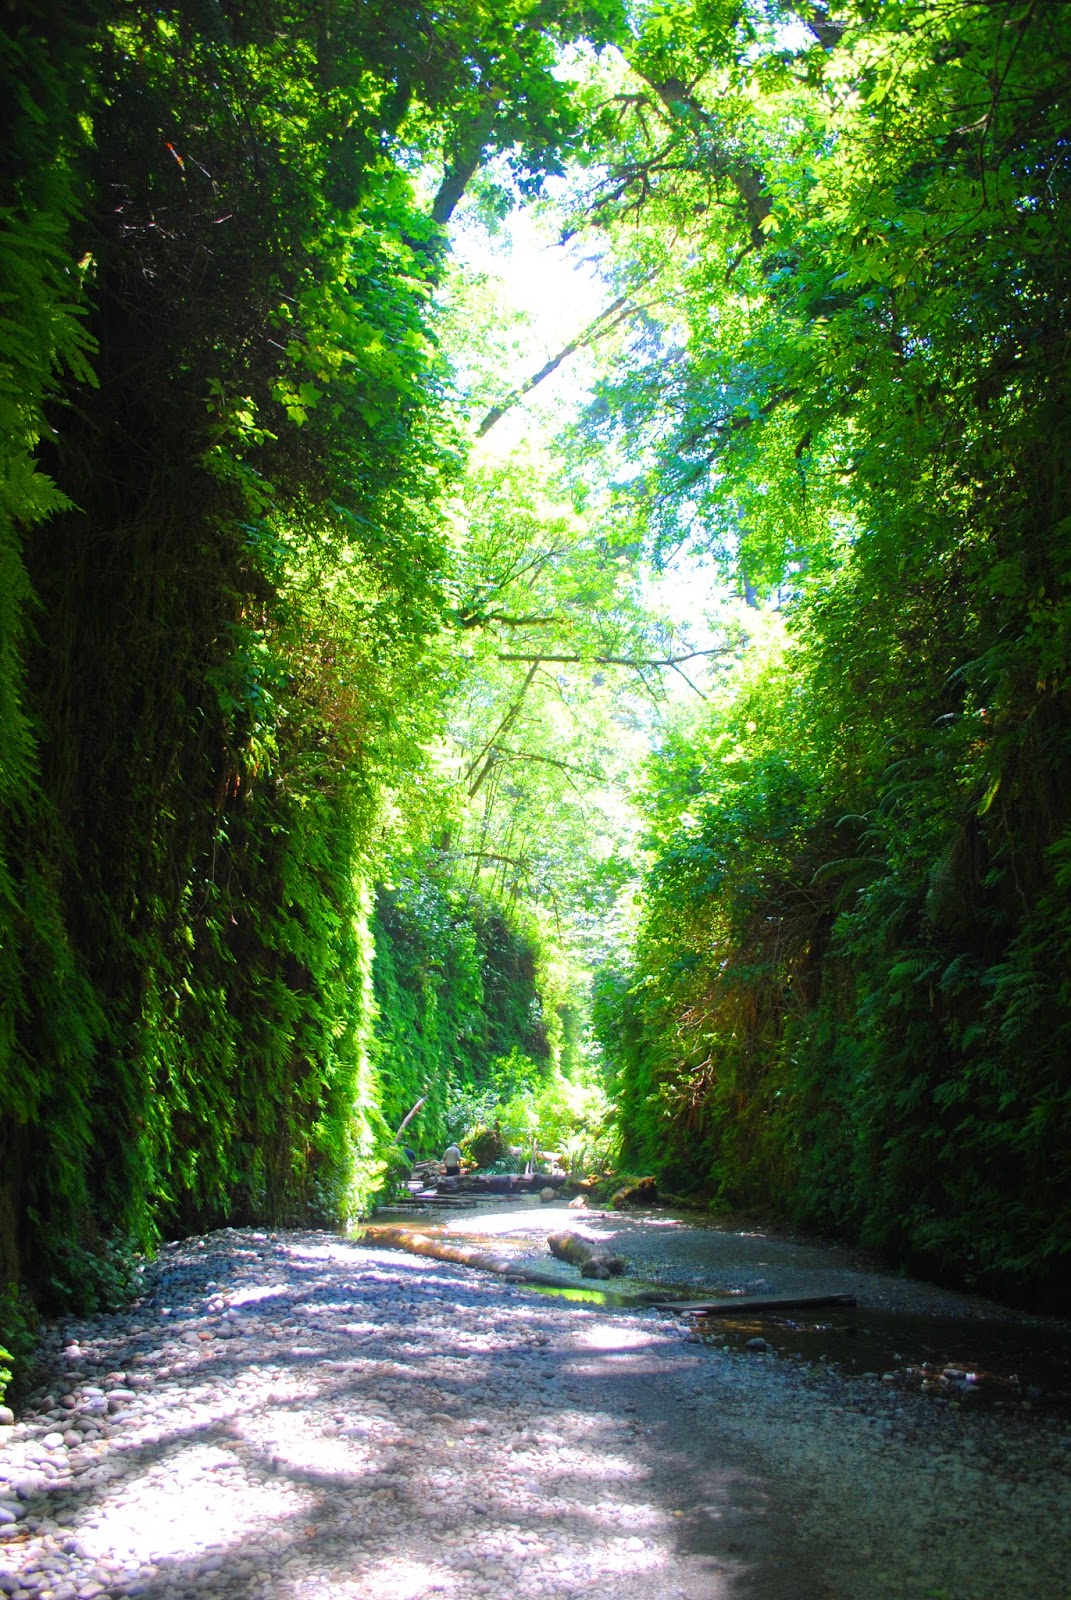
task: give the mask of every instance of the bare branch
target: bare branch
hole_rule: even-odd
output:
[[[537,372],[511,392],[485,414],[477,431],[477,438],[483,437],[511,409],[554,372],[572,353],[606,335],[622,322],[637,314],[644,308],[629,303],[629,296],[623,294],[595,317],[582,332],[569,342]]]
[[[536,577],[549,565],[567,553],[568,545],[551,543],[547,548],[537,551],[523,560],[518,556],[513,567],[488,580],[464,606],[459,606],[455,614],[461,618],[475,613],[479,604],[487,603],[494,597],[503,595],[510,587],[529,575]]]
[[[466,780],[470,780],[469,799],[473,799],[492,770],[497,759],[495,743],[512,725],[521,710],[526,693],[537,672],[540,662],[537,657],[527,673],[519,693],[493,734],[470,765],[466,773]]]
[[[678,668],[682,664],[698,658],[725,655],[726,647],[716,647],[708,649],[691,651],[677,657],[655,658],[643,658],[572,654],[553,654],[499,653],[497,659],[505,662],[534,663],[536,667],[544,663],[606,665],[622,666],[641,672],[645,669]]]
[[[552,615],[512,616],[504,613],[472,611],[455,616],[456,624],[464,630],[472,629],[494,623],[513,628],[541,625],[555,625],[564,623],[563,617]]]
[[[688,686],[691,689],[702,699],[707,700],[708,696],[703,693],[682,670],[682,668],[675,663],[671,663],[673,668]]]
[[[507,747],[495,745],[498,754],[521,762],[530,762],[546,764],[570,773],[591,779],[597,779],[602,776],[598,771],[580,766],[562,759],[522,750],[513,750]]]

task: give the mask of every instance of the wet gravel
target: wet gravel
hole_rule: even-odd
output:
[[[0,1424],[0,1593],[21,1600],[97,1600],[97,1596],[414,1600],[433,1595],[562,1600],[829,1600],[1067,1600],[1071,1590],[1071,1436],[1064,1421],[1016,1406],[983,1411],[760,1352],[701,1344],[682,1322],[657,1312],[571,1304],[463,1268],[351,1244],[320,1233],[225,1231],[169,1248],[148,1272],[145,1299],[128,1313],[53,1324],[42,1342],[42,1388],[25,1400],[15,1426]],[[683,1243],[666,1273],[681,1280]]]

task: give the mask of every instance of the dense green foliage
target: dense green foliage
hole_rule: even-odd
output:
[[[383,1113],[394,1128],[421,1098],[426,1102],[405,1136],[426,1153],[436,1155],[455,1132],[446,1122],[457,1089],[485,1089],[515,1051],[528,1062],[530,1076],[548,1073],[558,1052],[561,1019],[544,1015],[536,947],[491,904],[458,888],[442,886],[425,871],[378,893],[374,925],[376,943],[377,1059],[382,1082]]]
[[[449,614],[442,500],[461,463],[431,324],[446,221],[485,160],[505,150],[514,183],[532,190],[581,135],[584,107],[552,71],[564,41],[613,21],[568,5],[444,8],[201,5],[143,6],[20,6],[3,36],[3,466],[0,823],[0,1277],[30,1277],[38,1294],[90,1304],[120,1290],[105,1244],[230,1219],[344,1219],[370,1193],[384,1136],[374,1065],[369,881],[383,855],[382,804],[418,775],[437,712],[438,685],[421,673],[421,653]]]
[[[609,1104],[592,1070],[584,1013],[587,987],[574,965],[542,928],[531,906],[525,915],[459,883],[450,853],[441,851],[397,876],[393,887],[378,890],[374,918],[375,1062],[382,1115],[393,1131],[419,1106],[400,1138],[421,1156],[438,1156],[448,1141],[460,1140],[465,1150],[495,1162],[523,1163],[534,1150],[555,1151],[570,1165],[583,1170],[614,1148]]]
[[[625,490],[657,544],[690,539],[722,561],[750,601],[782,608],[785,637],[759,633],[710,709],[665,745],[649,778],[652,860],[642,932],[619,1005],[606,979],[602,1029],[617,1068],[627,1148],[687,1182],[857,1236],[972,1282],[1053,1298],[1064,1295],[1071,1233],[1070,987],[1067,626],[1069,613],[1069,147],[1068,16],[1060,6],[846,6],[803,51],[724,47],[712,69],[676,27],[654,34],[639,57],[651,119],[661,107],[661,168],[638,212],[652,222],[637,251],[674,251],[672,328],[634,347],[633,367],[608,389],[596,426],[642,431],[649,470]],[[650,140],[633,161],[654,163]]]
[[[840,8],[722,0],[452,0],[446,5],[28,0],[0,33],[0,1095],[0,1283],[27,1283],[40,1304],[106,1305],[128,1290],[137,1250],[165,1233],[239,1220],[343,1222],[376,1194],[402,1117],[426,1095],[411,1141],[427,1152],[484,1119],[511,1140],[613,1138],[590,1073],[587,972],[617,942],[594,1007],[626,1158],[681,1187],[778,1209],[974,1282],[1056,1300],[1071,1250],[1069,556],[1071,34],[1066,8],[1022,0],[853,0]],[[504,379],[506,332],[483,278],[450,268],[447,228],[458,206],[490,225],[556,175],[561,228],[600,259],[613,299],[571,346],[603,364],[597,394],[571,432],[507,427],[559,361]],[[723,591],[714,668],[651,606],[646,570],[684,551]],[[631,773],[655,738],[643,795],[649,866],[632,943]],[[668,716],[665,674],[708,695]]]

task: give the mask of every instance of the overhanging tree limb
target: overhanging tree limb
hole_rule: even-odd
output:
[[[486,94],[480,111],[468,125],[459,132],[445,166],[444,174],[434,200],[431,213],[433,221],[443,227],[449,222],[469,183],[480,166],[486,146],[489,142],[501,101],[496,92],[491,91]]]
[[[670,116],[678,120],[684,114],[701,125],[710,143],[709,152],[717,169],[735,188],[746,209],[751,249],[761,250],[767,240],[767,223],[773,208],[773,199],[766,186],[765,174],[756,164],[735,154],[726,145],[716,118],[700,103],[693,90],[678,79],[672,77],[660,82],[633,68],[649,84]]]
[[[814,35],[822,47],[828,51],[834,49],[840,41],[845,31],[846,24],[834,20],[830,15],[829,6],[823,3],[792,5],[790,9]]]
[[[690,469],[691,476],[684,482],[695,482],[717,457],[719,447],[730,442],[738,434],[767,417],[783,403],[795,397],[799,391],[795,386],[779,389],[753,412],[738,414],[710,425],[705,424],[689,433],[676,447],[681,455],[689,454],[705,441],[716,441],[715,446],[705,452],[698,463],[693,463]]]
[[[605,336],[629,317],[639,314],[645,308],[631,303],[629,295],[622,295],[595,317],[582,332],[564,346],[534,374],[487,411],[477,430],[477,437],[481,438],[509,411],[555,371],[571,354]]]
[[[581,664],[622,666],[639,671],[646,669],[677,668],[684,663],[699,658],[726,654],[725,647],[720,647],[691,651],[676,657],[654,658],[641,658],[604,655],[560,654],[544,653],[536,654],[503,652],[498,654],[497,659],[504,662],[533,663],[535,668],[544,663],[559,664]]]

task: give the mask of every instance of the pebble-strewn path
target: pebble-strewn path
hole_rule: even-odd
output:
[[[51,1388],[28,1401],[16,1426],[0,1426],[0,1592],[20,1600],[97,1600],[98,1596],[269,1600],[422,1600],[431,1595],[562,1600],[866,1600],[944,1595],[950,1600],[1064,1600],[1071,1591],[1067,1436],[1032,1419],[960,1418],[915,1398],[800,1370],[792,1363],[706,1349],[657,1313],[595,1310],[536,1295],[463,1268],[356,1247],[322,1234],[226,1232],[166,1250],[151,1272],[147,1298],[131,1313],[63,1323],[45,1341]]]
[[[597,1318],[461,1269],[353,1247],[323,1235],[226,1233],[167,1252],[156,1269],[153,1299],[133,1314],[64,1325],[54,1388],[0,1455],[0,1509],[15,1522],[0,1549],[0,1589],[22,1600],[94,1600],[98,1596],[289,1596],[405,1600],[427,1595],[577,1597],[714,1596],[750,1549],[777,1569],[781,1556],[763,1551],[760,1493],[744,1474],[720,1469],[704,1484],[681,1441],[646,1439],[632,1393],[657,1367],[659,1382],[672,1383],[675,1364],[695,1365],[678,1329],[655,1318]],[[752,1500],[759,1515],[739,1533],[719,1524],[730,1492],[731,1522],[747,1522]]]

